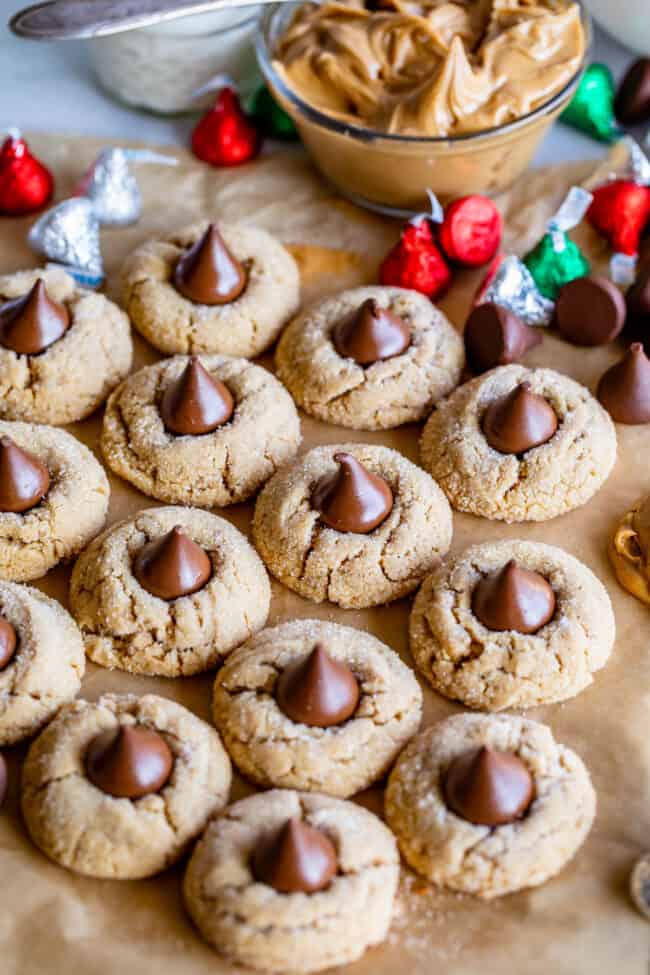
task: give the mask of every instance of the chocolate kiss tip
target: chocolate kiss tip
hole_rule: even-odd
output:
[[[113,729],[101,733],[91,740],[86,753],[86,772],[90,781],[104,793],[120,798],[136,799],[159,791],[169,779],[174,763],[172,754],[165,740],[156,731],[140,726],[120,726],[117,730]]]
[[[17,634],[15,629],[4,616],[0,616],[0,672],[10,663],[14,656],[17,648]]]
[[[39,504],[48,492],[50,485],[50,476],[48,470],[38,457],[22,449],[10,437],[4,436],[0,438],[0,512],[24,513]]]
[[[391,489],[384,479],[372,473],[352,455],[344,452],[339,452],[334,455],[334,459],[339,465],[339,470],[332,475],[324,475],[316,485],[312,494],[312,505],[320,514],[321,521],[339,532],[368,533],[382,523],[389,515],[393,506],[393,497]]]
[[[365,366],[400,355],[408,348],[411,342],[411,330],[405,321],[386,308],[382,308],[376,299],[368,298],[357,310],[346,316],[335,327],[333,336],[336,349],[342,356],[353,359],[360,365]]]
[[[510,394],[490,404],[483,419],[483,432],[489,445],[502,454],[522,454],[549,441],[554,435],[558,427],[557,415],[548,401],[543,397],[533,393],[529,382],[522,382]]]
[[[178,378],[169,384],[162,397],[160,407],[160,413],[167,430],[175,434],[197,436],[211,432],[228,422],[234,412],[234,400],[227,386],[210,375],[196,356],[192,356],[184,370]]]
[[[515,560],[510,560],[503,569],[482,578],[474,590],[472,601],[472,609],[476,617],[491,631],[513,631],[525,634],[535,634],[554,617],[556,600],[552,587],[542,575],[519,566]]]
[[[278,678],[275,691],[276,699],[281,710],[293,721],[315,727],[328,727],[341,724],[353,715],[357,707],[360,694],[358,682],[347,664],[333,659],[318,643],[307,657],[302,658],[285,668]]]
[[[212,564],[208,555],[202,548],[186,535],[181,526],[177,525],[166,534],[145,544],[136,557],[133,564],[133,572],[140,585],[153,595],[168,601],[197,592],[208,582],[212,574]]]
[[[42,352],[64,335],[70,324],[70,316],[66,307],[50,297],[43,280],[39,278],[26,295],[8,302],[0,307],[0,343],[5,347],[21,355],[36,355]]]
[[[485,745],[463,753],[451,763],[444,778],[444,793],[447,804],[458,816],[471,823],[492,827],[511,823],[522,817],[528,809],[534,796],[533,778],[525,765],[514,753],[497,751]]]
[[[598,399],[616,422],[631,425],[650,423],[650,363],[641,343],[636,342],[631,345],[623,358],[606,372],[600,380],[597,391]]]
[[[288,820],[278,832],[260,843],[254,853],[251,866],[256,879],[282,893],[292,893],[296,892],[311,893],[327,889],[338,869],[338,859],[335,847],[325,833],[306,824],[298,816]]]
[[[464,334],[465,344],[468,360],[474,372],[479,373],[487,371],[498,366],[519,362],[527,352],[542,343],[540,330],[529,326],[507,307],[491,302],[486,302],[475,307],[467,321]]]
[[[174,285],[181,294],[192,302],[210,306],[226,304],[232,302],[241,295],[247,285],[247,276],[243,267],[229,250],[216,225],[210,224],[202,237],[179,258],[174,273]]]

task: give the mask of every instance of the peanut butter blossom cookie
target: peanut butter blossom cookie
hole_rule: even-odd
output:
[[[73,620],[60,604],[35,588],[0,581],[0,745],[10,745],[32,735],[54,716],[62,705],[74,699],[79,690],[85,667],[85,657],[81,636]]]
[[[308,413],[327,422],[356,429],[386,429],[422,419],[440,399],[452,391],[459,381],[464,362],[463,342],[444,315],[423,295],[406,289],[374,286],[350,290],[320,303],[298,316],[283,333],[276,355],[278,375],[287,386],[298,404]]]
[[[246,776],[261,787],[275,786],[321,792],[345,798],[370,786],[386,772],[419,725],[423,696],[414,675],[393,651],[371,635],[355,629],[318,620],[297,620],[260,632],[231,655],[219,673],[214,688],[213,717],[233,760]]]
[[[425,427],[421,441],[422,464],[439,483],[455,509],[491,519],[511,522],[548,520],[583,505],[602,487],[616,460],[616,432],[610,417],[588,390],[566,376],[548,369],[527,369],[517,364],[497,368],[460,387],[435,411]]]
[[[425,580],[414,602],[410,620],[410,649],[421,672],[437,691],[472,708],[491,711],[535,706],[574,697],[592,682],[594,672],[605,666],[615,640],[615,621],[607,590],[588,568],[561,549],[535,542],[503,541],[472,546],[456,558],[448,561]]]
[[[71,435],[54,427],[0,421],[0,576],[11,581],[27,581],[44,575],[59,562],[77,554],[104,526],[108,509],[109,487],[105,472],[91,452]]]
[[[345,800],[286,790],[275,790],[240,800],[211,821],[192,854],[184,879],[184,898],[189,914],[205,939],[230,962],[269,972],[308,973],[356,961],[368,947],[382,942],[388,933],[399,874],[399,859],[394,838],[381,821],[367,810]]]
[[[215,730],[175,702],[153,695],[107,695],[95,703],[80,700],[64,708],[32,744],[22,774],[22,813],[32,840],[49,858],[75,872],[96,877],[126,879],[148,877],[163,870],[177,860],[215,812],[227,803],[231,777],[230,762]]]
[[[290,589],[315,602],[328,600],[345,608],[360,608],[388,603],[413,591],[421,579],[436,566],[451,544],[452,524],[450,508],[438,486],[427,474],[393,450],[380,446],[350,444],[316,447],[272,477],[258,497],[253,524],[254,541],[269,570]]]
[[[105,412],[101,444],[108,466],[146,494],[162,501],[211,507],[228,505],[245,500],[297,451],[300,441],[300,423],[293,401],[283,386],[266,370],[245,360],[219,356],[175,357],[144,368],[130,376],[111,396]]]
[[[593,823],[597,799],[584,763],[573,751],[556,743],[548,726],[518,717],[458,714],[420,733],[403,751],[390,776],[385,798],[385,815],[408,864],[434,884],[489,899],[541,884],[561,871],[582,845]]]
[[[88,547],[76,563],[72,576],[70,594],[71,610],[82,632],[87,655],[97,664],[134,673],[173,677],[197,673],[215,666],[221,658],[265,625],[270,605],[270,585],[263,564],[244,536],[227,521],[200,509],[176,507],[152,508],[110,527]]]
[[[286,249],[266,231],[240,224],[216,225],[202,222],[161,240],[152,240],[135,251],[126,262],[123,273],[125,306],[135,328],[156,348],[168,355],[180,353],[217,353],[247,357],[258,356],[276,339],[283,326],[298,308],[300,284],[297,265]]]
[[[25,271],[0,277],[0,416],[5,419],[56,424],[70,423],[85,418],[103,402],[111,391],[128,373],[132,362],[132,345],[130,325],[125,313],[104,296],[81,288],[61,269]]]

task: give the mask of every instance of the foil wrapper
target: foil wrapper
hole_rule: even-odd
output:
[[[622,288],[630,287],[636,280],[638,261],[638,256],[633,256],[621,253],[614,253],[610,260],[610,276],[615,284]]]
[[[639,185],[644,186],[650,186],[650,161],[643,150],[632,136],[625,136],[622,140],[625,144],[629,154],[629,170],[632,180]],[[650,132],[646,135],[645,144],[646,148],[650,148]]]
[[[155,163],[165,165],[177,165],[177,160],[172,157],[146,150],[135,150],[112,147],[102,151],[77,188],[76,195],[86,197],[92,202],[96,216],[100,223],[105,225],[124,226],[135,223],[140,217],[142,209],[142,197],[137,181],[130,168],[130,163]]]
[[[559,254],[566,249],[566,239],[565,234],[576,227],[584,218],[593,200],[592,194],[580,187],[572,187],[559,209],[549,222],[547,229],[552,238],[555,251]]]
[[[423,212],[417,213],[408,221],[410,225],[418,226],[423,220],[427,220],[434,224],[442,224],[444,220],[444,210],[440,202],[435,194],[431,189],[427,189],[427,196],[429,200],[430,208],[429,212]]]
[[[55,264],[61,266],[83,286],[97,287],[103,281],[103,266],[99,236],[99,222],[91,201],[82,197],[74,197],[60,203],[44,213],[33,225],[28,236],[28,242],[33,249]]]
[[[493,279],[481,296],[481,302],[493,302],[508,308],[529,326],[549,326],[554,313],[554,303],[543,296],[538,289],[531,274],[521,260],[515,256],[507,256],[500,264]]]

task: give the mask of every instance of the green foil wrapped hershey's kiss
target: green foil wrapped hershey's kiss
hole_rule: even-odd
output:
[[[593,63],[586,68],[575,95],[567,108],[561,115],[561,120],[601,141],[609,143],[620,137],[620,130],[616,124],[614,112],[615,85],[611,70],[603,63]]]
[[[576,244],[568,236],[568,231],[580,223],[590,205],[593,198],[591,194],[580,188],[573,186],[559,210],[549,222],[547,231],[538,244],[523,258],[523,262],[530,272],[540,293],[551,301],[555,301],[562,287],[574,279],[587,275],[590,271],[590,264]]]
[[[267,87],[263,84],[257,91],[253,97],[251,105],[251,114],[264,134],[271,138],[289,141],[297,140],[299,136],[292,120],[276,101]]]

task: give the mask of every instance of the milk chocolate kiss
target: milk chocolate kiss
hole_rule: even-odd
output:
[[[481,579],[473,592],[472,609],[476,617],[491,631],[514,631],[526,634],[533,634],[551,620],[555,612],[556,600],[552,587],[542,575],[519,566],[515,560],[511,560],[504,568]]]
[[[47,468],[36,456],[21,448],[7,436],[0,438],[0,511],[5,512],[23,513],[38,505],[48,492],[50,485],[50,477]]]
[[[127,725],[98,734],[90,743],[85,755],[86,773],[90,781],[103,792],[118,798],[136,799],[159,791],[168,781],[174,764],[172,754],[166,742],[156,731],[140,726]]]
[[[8,622],[4,616],[0,616],[0,672],[10,663],[14,656],[17,648],[17,636],[15,628]]]
[[[530,384],[524,381],[505,397],[492,403],[488,408],[483,419],[483,432],[491,447],[503,454],[523,454],[534,447],[544,444],[552,438],[558,428],[558,420],[554,410],[546,399],[531,392]]]
[[[375,299],[369,298],[358,309],[345,317],[335,327],[333,336],[335,347],[341,356],[354,359],[357,363],[364,366],[402,354],[409,347],[411,340],[411,331],[405,321],[386,308],[382,308]]]
[[[466,352],[469,364],[474,372],[481,373],[497,366],[519,362],[528,351],[541,343],[542,339],[539,329],[529,327],[513,312],[504,306],[491,302],[486,302],[475,307],[467,321],[464,334]]]
[[[174,381],[170,383],[163,394],[160,405],[160,413],[167,430],[178,435],[199,435],[208,433],[227,422],[232,416],[234,409],[234,400],[228,388],[220,381],[209,374],[196,356],[192,356],[183,373]]]
[[[181,256],[176,265],[173,279],[176,289],[185,297],[194,303],[212,306],[230,303],[241,295],[247,284],[246,272],[228,248],[215,225],[210,224],[203,236]]]
[[[492,827],[511,823],[522,817],[528,809],[534,796],[534,789],[532,777],[523,762],[513,753],[494,750],[486,746],[467,751],[454,760],[448,769],[444,779],[444,793],[446,803],[458,816],[474,824]]]
[[[254,852],[251,867],[256,879],[282,893],[304,892],[311,893],[326,889],[338,870],[338,860],[335,847],[325,833],[306,824],[298,816],[290,819],[279,831],[263,840]]]
[[[616,422],[631,425],[645,424],[650,422],[650,363],[641,343],[633,343],[623,358],[602,376],[597,391],[598,399]]]
[[[311,500],[314,508],[319,511],[321,520],[330,527],[342,532],[367,533],[371,531],[387,518],[393,508],[393,497],[391,489],[384,480],[371,472],[359,461],[349,453],[336,453],[333,458],[339,465],[339,470],[332,475],[326,475],[319,480],[313,491]]]
[[[136,557],[133,564],[133,573],[141,586],[154,595],[168,601],[193,593],[201,589],[209,580],[212,574],[212,565],[210,559],[204,550],[184,533],[180,526],[175,526],[170,532],[145,544]]]
[[[285,668],[278,678],[275,689],[276,700],[282,711],[295,722],[317,727],[328,727],[344,723],[355,712],[359,698],[359,685],[353,673],[346,664],[335,660],[328,654],[322,645],[318,644],[311,653]]]
[[[22,355],[38,355],[64,335],[70,324],[70,316],[67,308],[50,297],[42,279],[38,279],[28,294],[0,306],[0,345]]]

